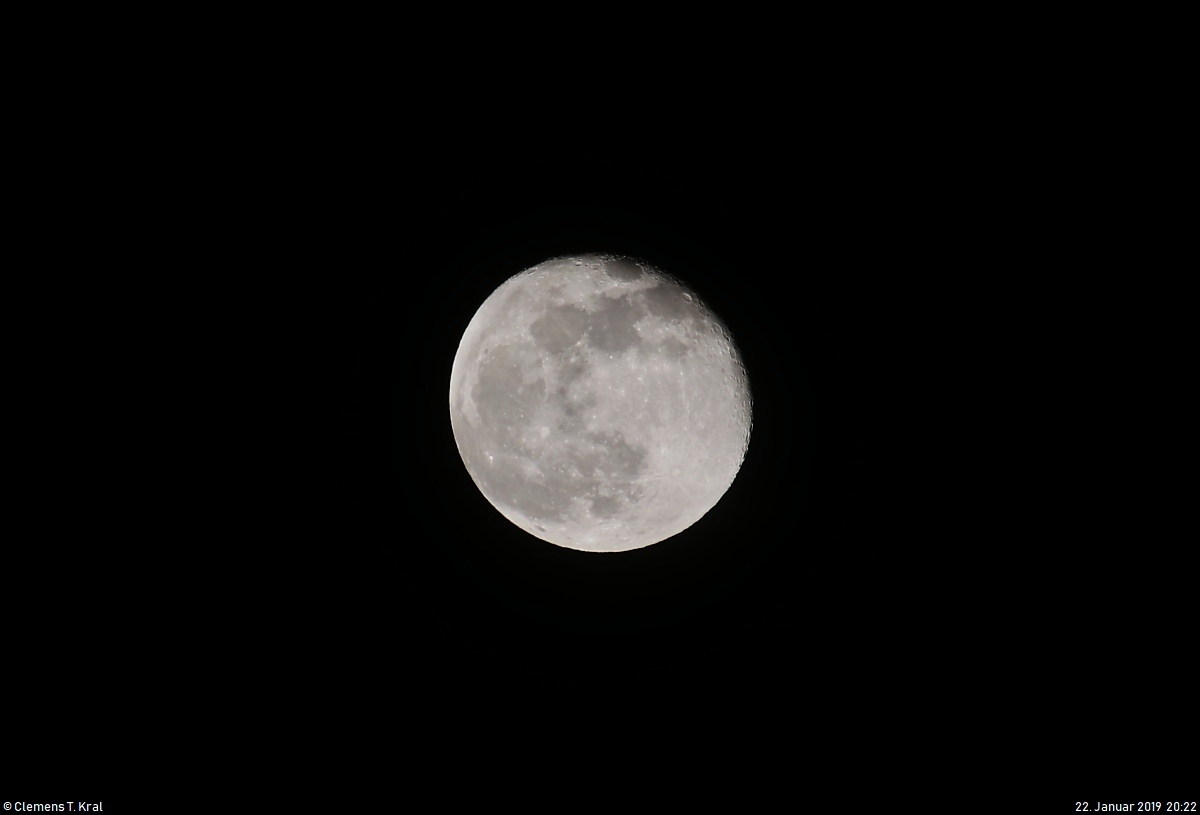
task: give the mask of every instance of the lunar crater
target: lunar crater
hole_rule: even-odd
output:
[[[644,273],[642,268],[636,261],[626,258],[615,258],[604,263],[604,270],[612,279],[622,282],[631,282],[640,279]]]

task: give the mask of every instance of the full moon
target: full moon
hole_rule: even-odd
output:
[[[537,538],[562,547],[591,552],[621,552],[655,544],[688,529],[713,508],[732,484],[743,462],[751,431],[751,393],[741,355],[724,323],[678,279],[638,258],[613,255],[582,255],[549,260],[509,278],[480,307],[464,332],[452,366],[449,399],[453,434],[466,469],[487,501],[509,521]]]

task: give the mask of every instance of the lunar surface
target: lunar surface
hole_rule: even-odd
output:
[[[591,552],[621,552],[657,543],[690,527],[716,505],[736,477],[750,439],[752,398],[740,353],[724,324],[680,281],[636,258],[608,255],[585,255],[546,261],[507,280],[483,303],[463,334],[453,365],[449,393],[452,429],[463,463],[483,495],[505,518],[536,537],[556,545]]]

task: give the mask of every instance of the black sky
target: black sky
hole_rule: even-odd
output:
[[[320,768],[331,754],[366,746],[396,767],[413,752],[474,781],[463,747],[498,732],[497,750],[514,749],[522,721],[552,720],[572,738],[542,742],[551,751],[589,741],[614,703],[622,748],[643,747],[653,768],[660,740],[691,744],[717,767],[756,746],[755,773],[792,788],[817,787],[833,803],[896,763],[927,792],[944,778],[920,747],[1012,754],[983,790],[1057,769],[1064,756],[1114,770],[1195,730],[1189,687],[1195,599],[1186,525],[1169,514],[1188,505],[1182,437],[1164,418],[1186,407],[1187,370],[1168,353],[1189,346],[1178,259],[1155,255],[1183,227],[1184,207],[1151,207],[1179,194],[1177,100],[1161,77],[1136,78],[1122,38],[1018,19],[1019,35],[971,60],[986,24],[916,19],[936,49],[859,8],[842,31],[754,15],[699,37],[668,13],[662,32],[591,6],[572,35],[520,43],[456,8],[440,32],[407,11],[370,46],[358,21],[344,38],[292,36],[274,15],[237,61],[220,42],[244,26],[229,20],[175,71],[130,52],[127,77],[98,70],[123,50],[98,36],[104,59],[64,69],[61,92],[27,84],[37,112],[19,117],[31,148],[13,157],[36,181],[18,202],[37,250],[12,277],[13,370],[12,403],[30,408],[11,433],[32,455],[15,466],[1,587],[0,661],[12,706],[47,718],[44,734],[89,732],[103,750],[136,722],[138,744],[300,745]],[[754,425],[743,470],[717,507],[686,532],[650,548],[611,556],[573,552],[524,535],[476,490],[455,449],[448,413],[448,378],[459,338],[478,305],[507,277],[551,256],[587,250],[640,254],[690,284],[729,325],[749,369]],[[1111,72],[1068,48],[1086,42],[1114,59]],[[1037,35],[1060,73],[1028,62]],[[31,81],[56,70],[54,58],[28,64]],[[620,29],[599,37],[601,16]]]
[[[96,518],[135,519],[128,546],[93,546],[89,537],[64,539],[21,578],[23,633],[10,650],[28,664],[65,652],[118,668],[78,704],[95,709],[102,694],[189,692],[200,706],[263,704],[285,716],[295,706],[329,726],[356,716],[392,729],[415,710],[564,710],[589,697],[688,710],[697,694],[728,719],[811,728],[825,740],[900,739],[929,711],[978,738],[980,723],[1056,707],[1056,732],[1086,720],[1119,688],[1151,686],[1130,661],[1172,651],[1183,601],[1168,549],[1149,547],[1118,514],[1094,537],[1063,521],[1062,509],[1080,494],[1066,469],[1094,455],[1070,406],[1116,350],[1103,324],[1082,338],[1071,333],[1083,266],[1072,253],[1100,236],[1083,200],[1102,184],[999,128],[974,137],[961,112],[825,100],[820,115],[784,116],[781,104],[707,124],[679,108],[649,106],[625,118],[493,116],[483,107],[416,116],[359,103],[346,116],[287,122],[271,115],[236,138],[196,134],[133,180],[118,174],[89,188],[136,199],[138,242],[99,227],[89,252],[134,246],[153,274],[127,290],[139,318],[108,323],[128,353],[107,355],[140,394],[139,437],[161,441],[161,464],[141,472],[162,496],[97,502]],[[685,533],[649,548],[610,556],[571,551],[529,537],[498,514],[475,488],[456,451],[448,413],[448,378],[460,336],[480,303],[507,278],[549,257],[592,250],[638,254],[685,281],[727,322],[744,355],[754,402],[750,447],[738,478],[716,507]],[[1098,682],[1076,683],[1071,667],[1114,655],[1124,661]],[[1072,585],[1099,589],[1137,585],[1121,603],[1075,600]],[[1161,674],[1143,700],[1160,711],[1172,703],[1177,674]],[[1127,705],[1106,713],[1134,723],[1146,708]],[[188,460],[201,462],[178,480],[164,475]],[[189,325],[180,345],[156,340]],[[192,459],[170,445],[199,447]]]

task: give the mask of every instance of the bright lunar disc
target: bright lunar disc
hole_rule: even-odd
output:
[[[507,280],[483,303],[464,332],[452,367],[449,410],[456,443],[467,470],[484,496],[505,518],[536,537],[556,545],[591,552],[618,552],[652,545],[687,529],[714,507],[732,483],[743,461],[751,429],[751,397],[742,359],[726,327],[694,294],[673,278],[639,259],[610,255],[586,255],[547,261]]]

